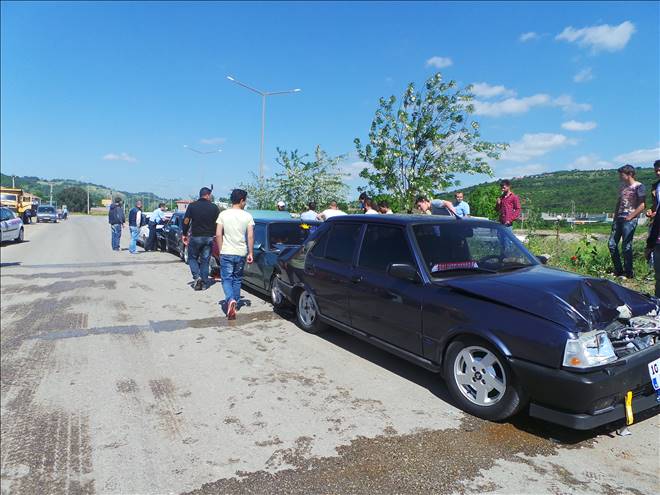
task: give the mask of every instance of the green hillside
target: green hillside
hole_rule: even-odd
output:
[[[571,201],[575,201],[575,212],[596,213],[612,212],[616,204],[619,185],[618,173],[615,168],[611,170],[561,171],[511,179],[513,191],[520,196],[525,206],[540,212],[560,213],[573,211]],[[651,185],[656,180],[653,168],[638,168],[637,173],[637,180],[646,185],[649,202]],[[469,202],[470,193],[486,186],[496,184],[496,180],[461,189]]]
[[[43,203],[48,203],[50,195],[50,184],[53,184],[53,202],[56,203],[56,199],[59,192],[68,187],[80,187],[86,190],[89,185],[90,201],[92,207],[101,205],[101,200],[110,198],[120,196],[126,201],[131,204],[138,199],[142,199],[145,203],[145,208],[157,207],[158,201],[168,202],[179,198],[162,198],[150,192],[136,192],[118,191],[102,185],[67,179],[54,179],[50,181],[36,177],[26,176],[15,176],[14,181],[15,187],[21,188],[40,197]],[[0,174],[0,182],[3,187],[12,187],[12,176],[3,174]]]

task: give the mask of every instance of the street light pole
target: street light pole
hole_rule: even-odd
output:
[[[228,75],[227,79],[255,93],[259,94],[262,98],[262,116],[261,135],[260,152],[259,175],[260,181],[263,181],[264,171],[264,152],[265,130],[266,97],[270,96],[293,93],[297,93],[303,91],[299,88],[289,90],[272,92],[262,91],[252,87]]]

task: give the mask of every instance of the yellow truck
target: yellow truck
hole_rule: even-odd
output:
[[[0,206],[6,206],[12,210],[22,219],[24,223],[31,223],[31,218],[36,215],[36,210],[40,202],[40,198],[19,188],[0,187]]]

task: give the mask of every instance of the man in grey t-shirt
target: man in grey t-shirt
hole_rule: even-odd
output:
[[[629,164],[618,168],[621,184],[618,201],[615,210],[611,234],[608,244],[614,268],[614,275],[633,279],[633,240],[638,221],[638,216],[644,211],[646,191],[644,185],[635,180],[635,168]],[[620,239],[622,243],[623,261],[623,267],[618,246]]]

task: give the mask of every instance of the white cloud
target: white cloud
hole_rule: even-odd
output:
[[[211,145],[213,145],[222,144],[226,142],[226,138],[222,137],[212,137],[210,138],[203,138],[198,141],[202,144]]]
[[[564,111],[568,113],[575,113],[583,111],[589,111],[593,108],[590,104],[582,103],[576,103],[570,95],[561,95],[552,101],[552,105],[560,108]]]
[[[484,82],[480,83],[473,83],[471,92],[477,97],[486,98],[491,98],[496,96],[507,97],[512,97],[516,95],[516,92],[505,87],[501,85],[496,85],[494,86]]]
[[[592,121],[582,122],[572,120],[565,122],[560,126],[564,129],[571,131],[589,131],[595,129],[597,126],[596,122]]]
[[[535,32],[525,32],[527,33],[522,33],[519,38],[520,43],[521,42],[525,42],[537,39],[539,38],[539,35]]]
[[[517,162],[524,162],[546,154],[554,150],[567,146],[576,144],[578,141],[567,138],[564,134],[545,133],[535,133],[533,134],[524,134],[520,140],[511,142],[509,147],[503,154],[500,159]]]
[[[103,160],[116,161],[124,161],[133,163],[137,162],[137,159],[128,153],[123,152],[121,153],[108,153],[102,157]]]
[[[486,102],[475,99],[472,103],[474,107],[476,115],[480,115],[496,117],[501,115],[525,113],[535,106],[546,105],[550,102],[550,97],[546,94],[537,94],[532,96],[520,98],[511,97],[500,101],[492,102]]]
[[[452,59],[448,57],[433,56],[426,61],[426,67],[434,67],[439,69],[451,66],[453,63]]]
[[[566,169],[571,170],[585,170],[604,169],[611,168],[615,165],[610,162],[600,159],[596,154],[590,153],[592,154],[583,155],[578,157],[571,163],[566,166]]]
[[[373,166],[371,163],[362,161],[354,161],[356,162],[347,163],[340,165],[340,172],[346,175],[347,180],[355,180],[360,178],[359,174],[366,168],[373,170]]]
[[[636,30],[634,24],[629,21],[625,21],[617,26],[611,26],[607,24],[576,29],[571,26],[565,28],[561,33],[556,36],[555,40],[564,40],[570,42],[576,42],[583,47],[589,47],[594,53],[600,51],[608,51],[613,52],[621,50],[626,46],[632,35]]]
[[[518,177],[538,174],[543,172],[547,170],[547,166],[540,164],[529,164],[516,167],[507,168],[497,173],[504,177]]]
[[[660,145],[659,147],[648,149],[640,149],[636,150],[616,156],[614,159],[617,162],[631,164],[636,164],[650,166],[656,160],[660,159]]]
[[[591,67],[580,70],[578,73],[575,74],[573,78],[574,82],[578,83],[587,82],[593,79],[593,75]]]

